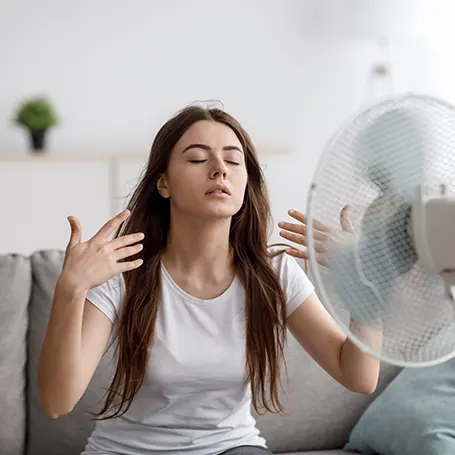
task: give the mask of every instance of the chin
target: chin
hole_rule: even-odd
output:
[[[237,214],[241,207],[236,207],[220,206],[216,207],[212,206],[213,207],[205,207],[205,210],[199,210],[200,216],[204,218],[217,219],[221,219],[232,218],[236,214]]]
[[[223,210],[225,211],[215,211],[211,210],[213,211],[206,211],[200,214],[200,217],[209,220],[217,220],[230,219],[234,216],[236,212]]]

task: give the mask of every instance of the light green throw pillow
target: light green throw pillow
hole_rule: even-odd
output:
[[[351,432],[348,444],[345,446],[345,450],[357,451],[366,455],[455,455],[455,360],[451,360],[439,365],[430,367],[404,369],[372,403],[365,412]]]

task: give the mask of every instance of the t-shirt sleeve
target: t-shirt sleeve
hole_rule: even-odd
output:
[[[86,298],[103,313],[114,323],[116,322],[120,312],[120,307],[123,300],[124,292],[124,283],[122,275],[117,275],[111,279],[92,289],[88,293]]]
[[[314,287],[304,271],[300,266],[295,258],[285,253],[282,253],[275,257],[276,262],[284,292],[286,297],[287,313],[288,318],[314,291]]]

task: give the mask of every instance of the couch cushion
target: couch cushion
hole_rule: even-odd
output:
[[[350,452],[344,451],[340,449],[337,449],[333,450],[312,451],[308,451],[302,452],[303,451],[295,452],[288,452],[284,454],[286,455],[355,455],[355,452]],[[281,455],[277,453],[276,455]]]
[[[366,411],[352,431],[347,448],[369,455],[378,453],[390,455],[436,455],[455,454],[455,358],[438,365],[421,368],[408,368],[402,371]]]
[[[0,395],[0,453],[11,455],[22,455],[24,451],[26,426],[26,373],[27,343],[28,307],[31,285],[31,267],[28,259],[19,255],[1,255],[0,260]]]
[[[270,449],[276,453],[307,450],[336,449],[342,448],[348,439],[351,430],[366,408],[385,387],[398,373],[401,369],[385,364],[381,365],[381,374],[377,391],[372,395],[364,395],[350,392],[334,380],[311,359],[290,334],[286,354],[288,375],[289,379],[288,384],[283,382],[285,393],[283,401],[289,415],[281,417],[268,414],[257,417],[258,426]]]
[[[69,415],[63,416],[56,420],[48,419],[42,411],[38,401],[37,372],[38,360],[41,347],[44,338],[53,298],[56,281],[61,271],[63,260],[63,253],[59,251],[40,251],[31,256],[34,280],[34,284],[30,304],[29,369],[29,385],[28,389],[29,403],[29,434],[28,455],[40,454],[53,455],[79,455],[82,451],[89,436],[94,426],[88,411],[98,411],[100,402],[109,383],[110,370],[110,361],[112,357],[112,352],[108,351],[101,361],[86,392],[74,409]]]

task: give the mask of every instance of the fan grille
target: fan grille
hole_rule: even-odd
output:
[[[384,100],[362,111],[352,119],[332,138],[323,155],[310,191],[307,213],[312,220],[316,219],[331,227],[340,228],[340,212],[345,203],[352,206],[351,220],[356,232],[356,254],[340,254],[341,249],[330,246],[327,255],[330,261],[329,267],[319,265],[310,251],[310,272],[324,304],[357,344],[385,362],[403,366],[422,366],[438,362],[455,355],[455,317],[454,304],[444,295],[444,287],[439,276],[429,274],[418,265],[412,245],[412,239],[407,233],[411,202],[419,184],[429,193],[438,192],[442,183],[450,193],[455,190],[455,107],[436,99],[410,94],[405,96]],[[377,351],[349,331],[348,324],[350,314],[367,323],[382,321],[383,338],[381,350]],[[374,287],[363,285],[355,269],[356,263],[362,275]],[[316,230],[309,228],[309,236],[315,239]],[[455,240],[449,247],[455,248]]]

